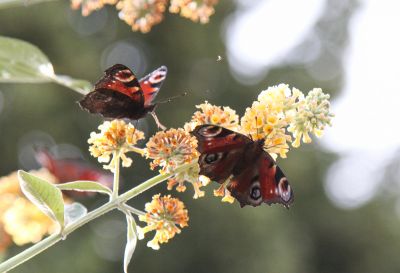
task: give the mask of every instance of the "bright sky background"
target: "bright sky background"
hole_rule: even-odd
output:
[[[359,2],[361,6],[351,21],[349,46],[344,58],[344,66],[346,73],[344,91],[331,105],[336,116],[333,121],[333,127],[327,131],[322,141],[324,147],[340,154],[341,158],[329,170],[325,183],[327,195],[338,206],[344,208],[356,208],[368,202],[377,192],[386,165],[400,146],[400,128],[398,119],[400,115],[400,89],[398,81],[400,77],[400,33],[398,29],[400,25],[400,1],[386,0],[367,0]],[[226,33],[228,52],[228,59],[235,74],[244,79],[251,74],[265,75],[266,68],[280,62],[289,51],[299,44],[321,14],[325,0],[292,1],[286,0],[270,0],[256,1],[240,0],[241,8],[230,20]]]

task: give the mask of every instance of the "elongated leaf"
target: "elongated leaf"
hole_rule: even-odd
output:
[[[59,223],[62,230],[64,226],[64,204],[62,194],[60,190],[52,184],[46,181],[27,172],[21,170],[17,172],[21,188],[26,197],[33,203],[43,212],[55,221]]]
[[[62,75],[56,75],[54,79],[54,81],[60,84],[76,91],[84,95],[88,93],[92,90],[93,87],[91,83],[85,80],[75,79],[72,78],[68,76]]]
[[[73,223],[74,222],[83,217],[87,214],[87,208],[83,205],[81,203],[75,202],[74,203],[65,205],[65,224],[66,226]]]
[[[112,191],[107,187],[99,183],[92,181],[74,181],[76,182],[71,182],[59,184],[56,185],[57,188],[61,190],[72,190],[81,191],[96,192],[111,195]]]
[[[92,84],[87,81],[79,79],[75,79],[68,76],[55,74],[52,64],[44,53],[37,47],[27,42],[17,39],[0,36],[0,82],[15,83],[35,83],[54,82],[67,87],[82,94],[87,94],[92,88]]]
[[[136,224],[134,219],[130,213],[126,213],[127,227],[127,241],[125,249],[124,258],[124,273],[128,273],[128,266],[131,260],[133,254],[135,250],[137,242],[137,235]]]
[[[0,3],[0,8],[7,8],[21,6],[29,6],[33,4],[37,4],[39,3],[51,1],[56,1],[54,0],[1,0]]]
[[[33,45],[22,40],[0,36],[0,82],[49,82],[54,75],[53,67],[45,54],[40,49]]]

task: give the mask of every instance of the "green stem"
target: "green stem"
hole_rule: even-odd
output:
[[[100,216],[110,211],[119,207],[123,203],[162,182],[174,175],[188,169],[198,163],[196,162],[191,163],[180,166],[171,173],[158,175],[142,183],[98,208],[88,213],[88,214],[69,225],[64,229],[62,234],[53,234],[15,256],[0,264],[0,272],[6,272],[27,261],[45,250],[66,237],[68,235],[80,227]]]
[[[113,188],[113,192],[110,198],[111,200],[111,201],[116,199],[118,197],[119,187],[120,168],[120,155],[119,151],[114,151],[113,154],[113,158],[115,166],[114,171]]]
[[[122,207],[128,211],[138,216],[143,216],[147,214],[143,211],[137,209],[133,207],[126,204],[122,204]]]

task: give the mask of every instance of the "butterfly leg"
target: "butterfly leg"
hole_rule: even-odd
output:
[[[164,131],[165,130],[167,129],[164,125],[159,122],[161,121],[159,121],[157,116],[154,111],[152,112],[150,112],[155,121],[158,128]]]

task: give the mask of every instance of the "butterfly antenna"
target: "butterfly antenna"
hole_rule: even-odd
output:
[[[159,104],[166,103],[170,102],[175,99],[186,96],[188,94],[187,92],[183,92],[182,94],[165,99],[167,100],[155,102],[155,104]]]

